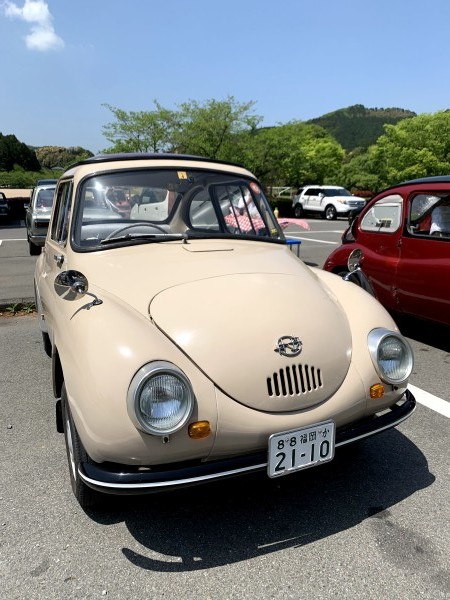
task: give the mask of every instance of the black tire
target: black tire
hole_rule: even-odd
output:
[[[41,254],[41,247],[36,245],[32,242],[29,240],[28,239],[29,249],[29,254],[32,256],[37,256]]]
[[[84,509],[95,506],[99,501],[99,493],[92,489],[83,482],[80,477],[78,471],[79,464],[85,462],[90,462],[90,459],[83,446],[76,429],[69,407],[65,385],[63,384],[61,395],[62,413],[64,429],[64,433],[68,462],[71,485],[74,494],[80,505]]]
[[[300,218],[303,216],[304,212],[302,205],[299,203],[297,203],[294,208],[294,214],[296,218]]]
[[[327,220],[335,220],[337,216],[337,212],[336,208],[332,205],[327,205],[324,212],[324,218]]]

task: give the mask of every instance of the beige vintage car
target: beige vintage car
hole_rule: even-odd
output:
[[[138,494],[195,484],[261,470],[274,479],[333,460],[336,448],[397,425],[414,411],[415,401],[406,386],[414,363],[411,349],[384,308],[368,292],[338,276],[306,266],[291,250],[257,179],[243,167],[192,156],[125,154],[98,156],[77,164],[60,178],[44,250],[37,260],[35,278],[36,302],[46,351],[51,357],[58,428],[65,433],[71,483],[76,498],[85,508],[103,497],[97,492]],[[131,206],[129,213],[119,212],[106,196],[111,188],[124,194]]]

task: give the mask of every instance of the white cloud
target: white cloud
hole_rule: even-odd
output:
[[[46,51],[59,49],[64,47],[64,41],[56,34],[52,23],[53,19],[46,2],[42,0],[26,0],[22,8],[16,4],[8,0],[2,3],[4,11],[6,16],[23,20],[31,25],[31,32],[25,38],[27,47],[31,50]]]

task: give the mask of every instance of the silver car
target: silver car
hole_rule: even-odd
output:
[[[39,255],[44,244],[49,224],[53,201],[54,194],[57,180],[47,179],[49,180],[39,180],[31,195],[30,203],[26,208],[26,215],[25,219],[27,230],[27,237],[30,255]]]

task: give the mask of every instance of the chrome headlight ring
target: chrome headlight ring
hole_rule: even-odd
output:
[[[127,396],[127,407],[129,416],[136,428],[149,434],[164,436],[171,434],[181,429],[189,419],[193,411],[195,399],[191,384],[185,374],[177,367],[171,363],[164,361],[155,361],[145,365],[136,373],[131,382]]]
[[[396,332],[382,328],[378,328],[371,331],[368,336],[368,345],[373,364],[380,378],[386,383],[393,385],[400,385],[406,382],[411,374],[414,363],[413,353],[409,344],[405,338]]]

